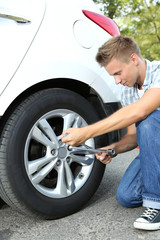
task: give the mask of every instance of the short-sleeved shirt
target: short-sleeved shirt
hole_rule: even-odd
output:
[[[145,79],[142,88],[144,90],[140,90],[139,91],[138,86],[137,82],[133,87],[122,86],[122,90],[121,101],[123,107],[128,105],[134,103],[139,100],[148,89],[153,88],[160,88],[160,61],[156,61],[150,62],[149,60],[145,60],[147,66]],[[160,110],[160,107],[158,107],[157,110]]]

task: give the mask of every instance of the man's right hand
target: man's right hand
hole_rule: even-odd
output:
[[[70,128],[66,130],[62,133],[61,140],[62,142],[72,146],[77,146],[83,143],[88,139],[87,137],[86,128],[82,127],[84,128]]]

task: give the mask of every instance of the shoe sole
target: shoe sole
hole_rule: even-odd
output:
[[[148,230],[152,231],[153,230],[159,230],[160,228],[160,223],[146,223],[134,222],[134,227],[137,229]]]

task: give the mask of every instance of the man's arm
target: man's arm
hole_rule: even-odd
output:
[[[136,129],[135,124],[133,124],[127,128],[127,133],[120,141],[113,144],[112,146],[115,150],[116,154],[117,154],[129,151],[137,147],[137,146]]]
[[[83,128],[77,128],[75,129],[71,128],[64,131],[62,135],[62,142],[64,142],[70,145],[75,146],[80,144],[86,141],[87,139],[95,137],[112,131],[117,130],[128,127],[129,126],[136,122],[144,119],[159,106],[160,106],[160,88],[152,88],[154,89],[149,89],[143,96],[142,98],[135,103],[127,106],[121,109],[113,114],[107,118],[96,123]],[[68,136],[64,137],[66,133],[69,133]]]

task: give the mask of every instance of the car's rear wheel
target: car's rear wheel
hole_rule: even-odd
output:
[[[54,219],[68,215],[77,211],[90,199],[97,189],[101,181],[104,172],[105,166],[95,159],[94,155],[75,155],[72,151],[68,149],[67,145],[59,141],[63,130],[72,127],[82,127],[99,120],[93,108],[86,99],[75,93],[64,89],[48,89],[34,94],[23,101],[14,111],[6,123],[1,136],[0,149],[0,173],[1,187],[0,185],[1,196],[8,204],[24,213],[38,215],[43,218]],[[89,139],[86,143],[92,147],[95,147],[97,139]]]

